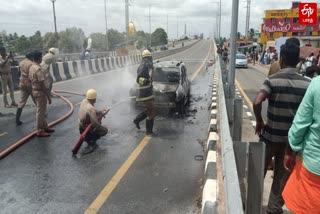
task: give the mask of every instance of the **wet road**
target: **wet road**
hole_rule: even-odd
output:
[[[174,115],[161,115],[156,118],[154,129],[159,136],[151,138],[145,137],[145,129],[137,130],[132,122],[137,112],[127,103],[129,91],[135,80],[136,66],[131,66],[125,69],[121,69],[55,84],[54,89],[75,91],[84,93],[88,88],[95,88],[98,92],[97,109],[105,106],[113,107],[103,122],[109,129],[109,134],[97,142],[99,147],[94,153],[76,158],[71,157],[71,150],[79,136],[77,128],[77,119],[78,105],[71,117],[55,127],[56,131],[51,137],[46,139],[34,138],[0,161],[0,213],[84,213],[87,209],[87,213],[142,213],[197,213],[202,190],[201,189],[204,165],[204,161],[196,161],[194,157],[198,155],[203,155],[202,143],[206,142],[209,113],[208,108],[210,100],[209,92],[211,84],[212,68],[207,72],[202,68],[192,83],[191,94],[191,103],[185,118],[178,118]],[[30,105],[24,110],[22,118],[25,124],[18,128],[13,125],[14,116],[9,116],[1,119],[0,130],[9,133],[0,138],[0,151],[35,128],[34,119],[34,108]],[[191,48],[165,59],[185,59],[189,77],[192,78],[208,54],[210,47],[210,41],[202,41]],[[59,118],[69,110],[66,104],[58,99],[53,99],[54,104],[49,108],[49,121]],[[75,104],[79,103],[84,97],[72,95],[65,95]]]

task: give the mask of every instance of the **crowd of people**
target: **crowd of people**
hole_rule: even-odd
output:
[[[55,131],[47,126],[48,124],[46,120],[47,107],[47,103],[51,104],[51,93],[53,81],[49,71],[50,69],[50,65],[55,62],[55,58],[56,48],[50,48],[44,56],[44,58],[42,52],[35,50],[27,53],[25,59],[20,62],[19,67],[19,85],[21,98],[19,104],[15,103],[13,80],[12,82],[11,65],[15,62],[13,54],[7,55],[5,48],[1,47],[0,50],[1,57],[0,62],[0,68],[1,82],[3,94],[4,108],[17,107],[16,120],[16,125],[19,126],[23,124],[20,118],[24,107],[29,97],[31,97],[37,109],[36,112],[37,134],[38,137],[46,137],[51,135],[49,134]],[[11,100],[11,105],[9,105],[7,98],[7,92],[9,88]]]
[[[267,78],[264,82],[254,101],[253,107],[255,116],[257,121],[255,133],[260,136],[260,141],[266,144],[264,175],[267,171],[270,162],[274,157],[274,174],[267,210],[267,214],[273,214],[284,213],[282,208],[284,204],[294,213],[304,214],[309,213],[320,213],[320,150],[320,113],[319,109],[320,101],[316,94],[320,87],[319,83],[320,77],[315,77],[315,69],[311,67],[308,68],[308,76],[304,76],[299,73],[297,66],[300,61],[300,43],[298,39],[294,38],[290,38],[281,46],[280,57],[279,61],[275,62]],[[263,120],[261,113],[262,107],[262,103],[268,98],[268,111],[266,124]]]

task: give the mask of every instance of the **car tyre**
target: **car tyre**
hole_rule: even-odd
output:
[[[184,98],[179,102],[177,104],[177,111],[179,115],[184,115],[185,113],[185,98]]]

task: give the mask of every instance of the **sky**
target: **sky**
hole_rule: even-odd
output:
[[[219,12],[218,3],[219,0],[129,0],[129,20],[135,24],[137,30],[142,30],[149,33],[149,7],[150,5],[151,23],[151,32],[160,27],[168,31],[169,39],[175,39],[184,35],[185,27],[186,26],[188,36],[203,33],[205,37],[211,37],[217,30],[216,18]],[[1,2],[0,13],[0,31],[4,30],[8,33],[12,33],[16,32],[20,35],[32,36],[36,30],[40,30],[42,34],[54,31],[52,4],[50,0],[12,0]],[[57,26],[58,31],[64,30],[65,28],[72,27],[82,28],[88,37],[92,32],[105,32],[106,27],[105,18],[104,0],[56,0],[55,4],[56,8]],[[251,0],[251,10],[250,27],[259,30],[265,10],[272,9],[290,9],[292,0]],[[116,29],[121,32],[125,32],[125,0],[106,0],[107,4],[107,22],[108,28]],[[221,0],[222,15],[221,22],[221,35],[228,38],[230,37],[231,28],[232,0]],[[246,19],[246,8],[247,0],[239,0],[238,31],[244,35]],[[320,1],[306,0],[303,2],[320,2]]]

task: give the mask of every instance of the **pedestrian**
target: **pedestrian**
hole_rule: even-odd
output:
[[[283,163],[286,146],[288,142],[288,132],[293,120],[294,116],[310,82],[311,81],[298,74],[296,67],[299,61],[300,47],[293,43],[289,43],[281,46],[280,57],[280,63],[281,71],[267,78],[263,84],[261,89],[255,98],[253,106],[256,119],[256,134],[259,135],[261,142],[265,143],[266,147],[265,154],[265,164],[264,175],[266,175],[268,165],[274,156],[275,163],[274,166],[274,176],[270,193],[267,211],[268,214],[283,213],[282,207],[284,204],[281,194],[289,174],[284,168]],[[261,114],[262,104],[268,98],[268,111],[266,125],[263,121]]]
[[[50,66],[56,62],[56,58],[55,57],[56,53],[56,49],[52,47],[48,50],[48,54],[47,52],[42,59],[42,61],[40,65],[43,72],[44,72],[46,80],[45,85],[46,83],[46,89],[47,87],[50,95],[51,96],[52,96],[51,94],[53,83],[53,78],[50,73]]]
[[[270,76],[280,71],[281,69],[280,64],[278,58],[278,54],[275,49],[276,58],[277,57],[275,62],[271,64],[270,68],[269,69],[268,76]],[[285,43],[285,44],[292,43],[293,43],[300,47],[300,43],[299,39],[295,38],[296,37],[292,37],[288,39],[287,39]],[[299,71],[301,70],[299,69],[298,69]]]
[[[81,102],[79,112],[79,130],[81,135],[91,123],[92,124],[92,128],[91,129],[86,136],[85,139],[87,146],[82,153],[87,154],[93,152],[97,147],[96,141],[100,138],[104,136],[108,133],[108,129],[105,126],[101,125],[102,116],[106,115],[109,111],[109,109],[104,109],[100,111],[97,111],[94,107],[95,102],[96,104],[97,92],[93,89],[89,89],[86,94],[86,98]]]
[[[136,98],[136,102],[141,102],[145,105],[145,110],[137,115],[135,119],[133,121],[137,128],[140,129],[140,122],[146,119],[146,134],[149,135],[154,135],[153,131],[154,119],[156,115],[156,111],[154,105],[153,87],[150,72],[153,72],[153,60],[150,51],[146,50],[144,50],[142,54],[142,60],[137,70],[137,77],[136,81],[138,84],[138,93]]]
[[[20,76],[19,89],[20,87],[20,102],[19,102],[16,114],[16,125],[18,126],[22,124],[22,121],[20,121],[21,114],[24,107],[30,95],[31,97],[32,95],[32,88],[31,83],[29,79],[29,70],[33,63],[33,53],[31,52],[26,54],[26,58],[20,62],[19,66]]]
[[[9,108],[12,106],[16,107],[18,106],[15,101],[14,96],[14,88],[11,71],[11,65],[14,61],[14,57],[12,53],[10,51],[10,53],[7,57],[6,49],[2,47],[0,49],[0,56],[1,54],[0,61],[0,72],[2,89],[4,106],[5,108]],[[9,105],[7,98],[7,91],[9,88],[9,91],[11,99],[11,105]]]
[[[310,80],[312,80],[314,78],[317,73],[317,68],[316,66],[313,66],[306,68],[306,71],[304,77]]]
[[[37,110],[36,111],[37,134],[35,134],[39,137],[49,137],[50,133],[54,132],[54,129],[49,128],[45,116],[47,107],[47,103],[51,104],[51,100],[50,95],[48,92],[48,88],[46,88],[45,83],[46,79],[45,75],[40,66],[40,64],[42,60],[42,53],[39,51],[34,51],[33,55],[34,59],[34,62],[30,68],[29,73],[29,78],[31,82],[32,88],[32,96],[33,96],[36,103]]]
[[[318,95],[320,88],[320,77],[316,77],[312,81],[298,109],[289,132],[289,145],[287,148],[284,164],[286,169],[291,172],[293,170],[287,182],[282,194],[288,209],[294,213],[304,214],[315,213],[320,214],[320,141],[320,110],[320,96]],[[296,152],[298,152],[297,163],[296,160]]]

